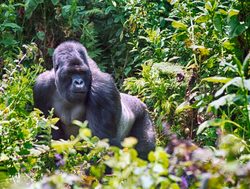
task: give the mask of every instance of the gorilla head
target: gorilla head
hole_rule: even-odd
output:
[[[54,114],[61,119],[57,124],[59,128],[58,130],[52,130],[52,135],[53,139],[67,139],[72,135],[78,135],[78,128],[72,125],[72,120],[88,121],[89,127],[94,135],[100,138],[108,138],[112,145],[120,146],[122,141],[125,137],[132,136],[136,137],[138,141],[136,148],[138,150],[140,157],[146,158],[149,151],[154,149],[155,145],[155,135],[154,128],[145,105],[137,98],[130,95],[124,94],[118,91],[112,78],[109,74],[100,71],[95,62],[89,57],[85,48],[80,43],[72,41],[61,43],[55,50],[53,56],[53,69],[40,74],[36,80],[34,88],[34,99],[35,107],[43,111],[46,116],[51,109],[54,108]]]
[[[79,101],[83,101],[86,97],[91,84],[91,73],[88,64],[84,55],[85,48],[74,48],[69,44],[64,44],[66,45],[61,45],[57,47],[54,53],[53,58],[53,66],[55,74],[55,84],[59,94],[66,100],[73,103]]]

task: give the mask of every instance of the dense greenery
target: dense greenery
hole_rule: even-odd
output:
[[[110,0],[104,1],[90,0],[8,0],[0,4],[0,147],[0,188],[152,188],[171,188],[175,189],[198,188],[249,188],[250,180],[250,74],[249,70],[250,56],[250,2],[246,0],[199,0],[193,1],[185,0],[130,0]],[[58,119],[51,116],[45,118],[38,109],[33,110],[32,87],[38,74],[51,67],[51,56],[56,45],[67,39],[80,40],[87,48],[89,53],[103,70],[113,75],[120,89],[137,96],[146,103],[154,121],[157,133],[157,149],[150,153],[147,161],[139,159],[133,147],[136,143],[136,138],[127,138],[123,143],[123,149],[109,146],[108,142],[92,136],[86,123],[74,122],[80,128],[78,136],[66,141],[53,141],[50,134]],[[36,136],[38,132],[43,134],[41,140],[37,141]]]

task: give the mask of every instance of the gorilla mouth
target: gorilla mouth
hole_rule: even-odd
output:
[[[84,94],[88,91],[82,90],[74,90],[73,93],[78,94]]]
[[[72,93],[77,94],[83,94],[87,93],[87,89],[85,88],[79,88],[81,87],[77,88],[76,87],[72,89]]]

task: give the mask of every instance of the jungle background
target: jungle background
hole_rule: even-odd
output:
[[[245,0],[105,0],[7,0],[0,3],[0,175],[0,188],[75,188],[169,188],[173,189],[202,188],[249,188],[250,180],[250,74],[249,70],[250,56],[250,2]],[[66,40],[76,40],[84,44],[89,54],[103,71],[112,74],[120,90],[137,96],[146,103],[155,125],[157,136],[157,149],[150,153],[147,161],[139,159],[133,147],[137,141],[133,138],[124,139],[123,149],[109,146],[107,140],[101,140],[91,135],[86,123],[75,122],[79,127],[79,135],[67,141],[51,141],[51,129],[55,129],[55,123],[59,120],[51,116],[46,118],[38,110],[33,108],[33,98],[32,87],[38,74],[52,67],[51,57],[56,46]],[[36,140],[36,134],[43,132],[41,141]],[[111,170],[111,174],[107,174],[107,167]]]

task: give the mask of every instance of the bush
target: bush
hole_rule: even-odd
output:
[[[9,188],[9,184],[14,182],[20,188],[22,183],[24,188],[143,188],[249,188],[249,140],[250,134],[249,99],[249,30],[250,26],[249,2],[242,0],[170,1],[120,1],[116,0],[98,1],[15,0],[10,0],[0,4],[0,27],[2,34],[0,38],[0,78],[0,188]],[[122,149],[110,147],[107,141],[92,137],[86,123],[75,122],[79,127],[79,135],[68,140],[51,141],[51,129],[56,129],[55,123],[59,120],[50,116],[45,118],[38,109],[33,110],[32,89],[36,76],[43,71],[41,64],[51,68],[51,55],[55,46],[66,39],[76,39],[84,43],[101,68],[113,74],[119,86],[125,80],[123,88],[134,95],[138,95],[148,106],[156,125],[158,146],[155,151],[150,153],[147,162],[139,159],[133,147],[137,141],[133,138],[129,138],[124,141]],[[42,133],[40,141],[36,139],[37,133]]]

